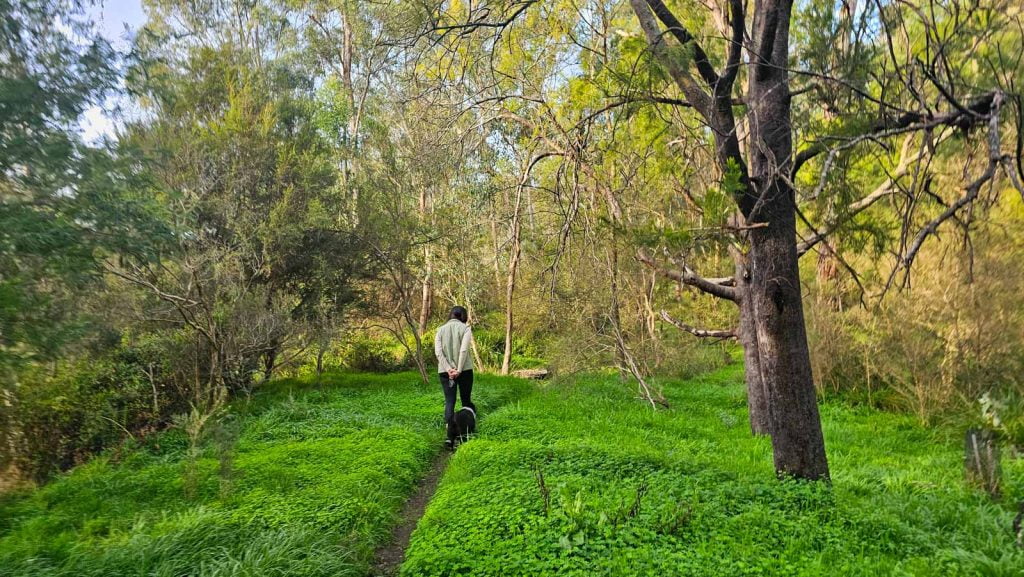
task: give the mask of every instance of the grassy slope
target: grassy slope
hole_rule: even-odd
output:
[[[629,390],[611,378],[549,388],[487,416],[478,438],[459,450],[414,535],[402,577],[460,575],[486,576],[545,575],[1024,575],[1024,553],[1014,547],[1008,531],[1012,514],[963,485],[960,438],[941,440],[904,417],[836,404],[824,404],[822,410],[835,490],[773,479],[769,441],[749,436],[740,369],[734,366],[692,382],[665,382],[674,409],[656,413],[629,398]],[[1024,498],[1024,460],[1004,466],[1011,483],[1007,500]],[[538,470],[550,495],[547,514]]]
[[[230,421],[238,432],[228,461],[218,460],[215,444],[208,446],[198,464],[198,482],[193,498],[186,498],[183,482],[185,441],[174,431],[159,436],[143,447],[123,452],[119,459],[99,458],[36,491],[0,497],[0,575],[342,575],[363,575],[373,549],[389,536],[391,526],[402,503],[441,446],[442,400],[438,385],[423,386],[413,374],[381,376],[336,375],[326,378],[323,393],[306,383],[288,380],[276,382],[246,405],[235,403]],[[523,382],[482,377],[475,402],[491,411],[525,390]],[[218,474],[223,462],[230,464],[231,476]]]

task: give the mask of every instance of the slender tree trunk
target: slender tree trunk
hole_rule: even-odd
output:
[[[430,384],[430,379],[424,359],[423,350],[423,345],[421,337],[419,333],[414,332],[415,350],[414,360],[416,364],[422,380],[426,384]]]
[[[316,357],[316,384],[320,386],[324,370],[324,358],[327,350],[327,346],[321,343],[317,350]]]
[[[510,369],[512,350],[513,318],[513,300],[518,269],[521,253],[521,222],[520,215],[523,189],[525,183],[521,183],[517,188],[516,196],[513,209],[512,222],[510,257],[506,287],[506,297],[505,334],[504,351],[501,371],[501,375],[507,375]]]
[[[264,367],[263,372],[264,376],[264,380],[269,380],[273,375],[275,368],[280,346],[278,341],[276,338],[271,340],[270,347],[266,352],[264,358]]]
[[[652,270],[650,283],[648,284],[645,272],[640,274],[644,285],[644,292],[642,296],[642,303],[644,310],[644,325],[649,339],[653,342],[658,343],[657,322],[658,316],[653,307],[654,299],[654,294],[657,284],[657,273]]]
[[[358,147],[359,117],[356,106],[356,97],[353,79],[353,19],[347,2],[342,5],[341,16],[342,39],[341,54],[341,67],[343,87],[349,108],[348,112],[349,116],[345,131],[345,145],[347,149],[342,172],[343,185],[347,188],[351,198],[350,219],[353,224],[358,224],[359,216],[358,208],[359,202],[359,188],[353,185],[352,180],[358,156]]]
[[[474,364],[477,373],[484,372],[488,369],[483,362],[479,354],[475,339],[471,339],[471,352],[473,356]],[[465,299],[466,306],[470,324],[472,325],[475,321],[475,315],[471,300],[468,295],[468,290]]]
[[[628,377],[627,364],[629,352],[626,347],[625,335],[622,331],[619,297],[619,260],[616,235],[614,229],[620,225],[623,219],[623,213],[620,205],[612,189],[607,186],[601,186],[602,190],[605,196],[612,225],[610,260],[611,294],[611,315],[617,337],[616,342],[616,364],[619,369],[620,380],[626,381]]]
[[[492,241],[494,256],[493,260],[495,291],[501,286],[501,266],[500,268],[501,253],[500,242],[497,227],[496,207],[492,206],[492,214],[490,220],[490,225]]]
[[[421,335],[426,333],[428,326],[429,318],[432,310],[433,300],[432,263],[430,257],[430,252],[428,247],[427,252],[426,275],[422,287],[419,320],[418,318],[419,332]]]
[[[629,378],[626,364],[625,335],[622,331],[619,298],[619,275],[618,250],[613,237],[610,255],[610,267],[611,315],[612,322],[619,337],[616,341],[615,353],[616,361],[616,365],[619,370],[619,379],[624,382]]]
[[[433,263],[431,247],[427,244],[424,248],[425,271],[421,297],[419,320],[419,331],[421,335],[426,333],[433,302]],[[421,192],[419,206],[422,220],[424,224],[428,224],[430,220],[429,207],[426,187]]]

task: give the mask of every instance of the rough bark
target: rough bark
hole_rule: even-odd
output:
[[[748,256],[735,250],[733,256],[736,268],[737,305],[739,309],[739,325],[737,336],[743,350],[745,377],[748,401],[749,420],[752,433],[756,435],[770,435],[770,425],[768,401],[761,373],[757,337],[752,304],[753,300],[748,296],[751,277]]]
[[[789,83],[787,71],[791,1],[770,0],[756,4],[753,19],[754,64],[748,92],[751,148],[749,173],[757,198],[751,211],[743,211],[749,225],[768,224],[749,229],[750,249],[750,280],[747,293],[757,340],[758,366],[766,396],[775,467],[779,474],[811,479],[828,479],[829,473],[812,375],[803,309],[796,243],[796,209],[794,193],[788,178],[792,165],[792,133]]]
[[[714,284],[687,283],[724,298],[728,293],[739,303],[746,361],[757,368],[749,374],[759,375],[767,411],[754,410],[759,419],[767,413],[768,429],[771,433],[776,473],[808,479],[828,479],[829,473],[812,377],[802,304],[796,244],[796,204],[789,178],[793,162],[791,114],[788,73],[789,30],[792,0],[763,0],[753,3],[750,36],[744,33],[745,5],[738,0],[730,1],[729,16],[733,33],[725,66],[720,77],[711,67],[709,60],[694,38],[660,0],[631,0],[631,5],[652,48],[690,102],[713,130],[719,168],[740,183],[735,199],[741,213],[748,244],[749,273],[742,291],[726,291]],[[747,103],[749,153],[745,159],[737,135],[732,90],[744,42],[749,56]],[[693,65],[704,85],[668,55],[665,40],[666,34],[694,50]],[[688,270],[681,277],[693,277]]]

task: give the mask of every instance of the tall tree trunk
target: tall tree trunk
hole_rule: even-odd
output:
[[[487,367],[483,362],[479,354],[475,339],[471,339],[471,352],[473,356],[475,370],[478,373],[487,371]],[[465,299],[466,306],[470,324],[472,325],[475,321],[475,316],[473,307],[467,291]]]
[[[749,161],[751,188],[756,194],[757,201],[745,214],[749,227],[750,250],[749,254],[750,280],[744,300],[752,313],[757,345],[757,363],[766,395],[775,469],[779,474],[811,479],[828,478],[829,473],[812,375],[803,310],[796,238],[795,198],[789,179],[792,163],[792,128],[787,66],[791,2],[787,0],[769,0],[756,3],[753,25],[753,42],[763,60],[752,65],[748,92],[751,150]]]
[[[356,96],[353,78],[353,28],[354,22],[348,2],[344,2],[340,10],[342,39],[340,50],[341,78],[348,106],[349,117],[347,121],[345,131],[344,144],[347,148],[343,162],[342,173],[343,186],[348,190],[351,199],[350,216],[352,224],[358,224],[359,216],[358,208],[359,202],[359,188],[353,185],[352,180],[358,156],[358,136],[360,119],[357,110]]]
[[[796,241],[796,206],[790,179],[793,162],[790,90],[788,84],[789,46],[792,0],[756,0],[752,5],[739,0],[729,0],[730,40],[724,67],[718,72],[697,39],[661,0],[629,0],[651,48],[690,103],[706,121],[714,136],[717,160],[725,178],[739,182],[735,198],[749,245],[749,273],[733,297],[740,305],[749,375],[759,374],[765,397],[776,472],[808,479],[827,479],[829,474],[813,384],[802,304]],[[749,58],[746,68],[747,92],[748,149],[744,158],[737,130],[733,89],[745,51]],[[669,52],[666,35],[692,51],[692,59],[684,63]],[[752,7],[752,26],[747,30],[745,13]],[[750,344],[756,344],[756,371],[753,367],[755,353]]]
[[[610,253],[610,265],[611,319],[616,332],[620,337],[616,339],[615,358],[620,380],[625,382],[628,377],[625,343],[625,335],[622,330],[619,297],[619,273],[618,252],[614,237]]]
[[[433,265],[432,252],[429,244],[424,246],[424,251],[425,271],[421,297],[419,320],[419,333],[422,335],[426,333],[433,302]],[[421,191],[420,195],[419,206],[421,218],[424,224],[430,224],[430,203],[428,203],[428,194],[425,186]]]
[[[607,202],[609,215],[612,225],[610,260],[611,317],[617,337],[615,351],[616,363],[618,367],[620,380],[626,381],[628,377],[627,363],[629,354],[625,338],[625,334],[622,330],[619,297],[619,282],[620,278],[618,249],[615,229],[621,225],[623,218],[623,211],[613,190],[608,186],[602,186],[601,188]],[[608,183],[614,181],[613,175],[609,175]]]
[[[497,220],[497,207],[492,205],[492,212],[490,220],[490,226],[493,250],[494,258],[493,257],[494,280],[494,286],[496,292],[501,285],[501,269],[500,265],[501,257],[501,244],[498,233]]]
[[[426,249],[426,272],[422,288],[419,318],[418,323],[419,332],[421,335],[426,333],[427,327],[433,304],[433,281],[432,277],[433,273],[429,247]]]

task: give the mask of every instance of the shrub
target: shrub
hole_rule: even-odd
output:
[[[83,358],[59,364],[54,371],[35,366],[23,372],[11,398],[12,404],[5,413],[9,428],[15,432],[12,445],[4,447],[7,461],[12,462],[20,473],[37,481],[41,481],[131,437],[146,434],[166,426],[171,416],[185,409],[185,401],[162,380],[162,351],[151,341],[143,341],[136,345],[125,344],[94,360]]]
[[[821,282],[806,278],[815,287],[806,307],[813,366],[820,391],[883,407],[912,412],[922,423],[977,414],[977,400],[987,393],[994,398],[1021,399],[1024,395],[1024,296],[1024,270],[1018,264],[1024,255],[1024,242],[1006,235],[1003,225],[983,227],[968,252],[958,239],[940,239],[921,252],[914,265],[912,287],[901,292],[894,289],[880,301],[869,301],[870,308],[864,308],[852,297],[857,287],[849,280]],[[853,261],[854,266],[864,265],[866,281],[874,276],[876,263]],[[1004,216],[1009,231],[1020,223],[1019,202],[1013,216]]]
[[[401,369],[401,362],[394,352],[390,344],[380,339],[358,338],[348,343],[345,353],[345,365],[351,370],[379,373],[383,373],[395,371]]]

